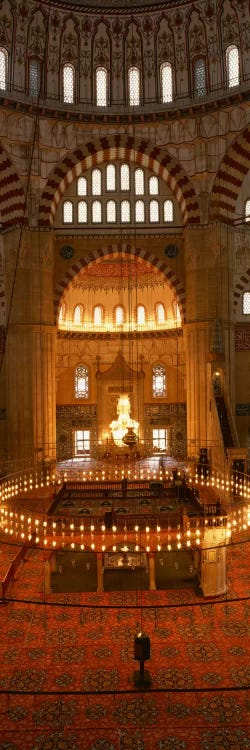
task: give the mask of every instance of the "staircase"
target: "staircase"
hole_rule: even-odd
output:
[[[235,447],[235,442],[233,436],[228,413],[225,401],[223,394],[216,394],[215,399],[221,430],[224,446],[225,449]]]

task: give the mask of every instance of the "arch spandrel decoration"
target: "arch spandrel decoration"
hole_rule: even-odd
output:
[[[110,161],[117,159],[139,164],[150,169],[167,183],[179,204],[184,224],[200,224],[200,213],[198,199],[189,178],[179,163],[162,148],[156,146],[152,148],[152,144],[146,141],[140,141],[131,137],[118,135],[102,138],[97,141],[91,141],[83,147],[67,154],[61,162],[53,171],[48,180],[41,197],[39,219],[39,226],[53,226],[54,217],[58,206],[68,186],[87,169],[91,168],[98,163]]]
[[[250,124],[234,141],[223,158],[215,178],[210,198],[209,213],[209,220],[219,220],[232,224],[235,219],[235,213],[236,203],[242,183],[250,167]]]
[[[134,248],[129,247],[122,250],[123,255],[133,255],[139,257],[157,267],[161,272],[172,289],[175,295],[180,311],[182,323],[185,323],[186,311],[186,293],[183,285],[174,272],[166,262],[149,252],[138,247]],[[58,310],[61,304],[63,296],[74,277],[88,265],[105,257],[110,256],[117,255],[118,249],[118,245],[108,245],[90,253],[72,264],[68,269],[64,276],[57,284],[54,295],[54,317],[57,322]]]

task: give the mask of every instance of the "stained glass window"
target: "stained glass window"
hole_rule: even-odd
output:
[[[158,201],[154,200],[153,200],[151,201],[150,202],[150,222],[159,222],[159,206]]]
[[[243,293],[243,314],[245,314],[250,315],[250,291],[247,291]]]
[[[159,182],[158,177],[154,176],[151,176],[149,179],[149,194],[152,195],[158,195],[159,191]]]
[[[73,104],[74,102],[75,76],[75,67],[71,64],[65,64],[63,68],[63,99],[64,103],[69,104]]]
[[[137,324],[141,325],[145,324],[146,317],[145,313],[145,309],[144,305],[138,305],[137,308],[136,312],[137,318]]]
[[[98,305],[94,307],[93,315],[93,319],[94,325],[102,325],[103,319],[103,309],[101,305]]]
[[[138,106],[140,103],[140,71],[138,67],[132,66],[134,67],[129,68],[128,73],[128,80],[129,102],[129,106]]]
[[[250,221],[250,199],[247,199],[245,205],[245,220],[246,222]]]
[[[194,63],[194,93],[196,97],[205,96],[206,92],[206,77],[205,58],[197,58]]]
[[[100,223],[102,220],[102,205],[100,201],[93,201],[92,206],[92,222],[95,223]]]
[[[166,103],[173,101],[173,83],[172,68],[171,63],[167,62],[161,65],[160,74],[161,96],[161,102]]]
[[[161,303],[157,303],[156,308],[156,320],[158,324],[164,323],[165,321],[165,309],[163,304]]]
[[[6,90],[7,86],[7,76],[8,58],[8,54],[6,49],[2,48],[0,48],[0,89],[2,90]]]
[[[108,74],[107,69],[103,67],[96,68],[96,102],[98,106],[106,107],[108,102]]]
[[[64,201],[63,206],[63,222],[66,223],[73,223],[73,204],[72,202],[67,200],[68,201]]]
[[[29,61],[29,92],[30,96],[38,97],[40,92],[40,72],[41,68],[39,60],[35,58],[31,58]]]
[[[145,220],[145,212],[144,205],[143,201],[139,200],[135,202],[135,221],[138,222],[144,222]]]
[[[120,168],[120,184],[121,190],[129,190],[130,186],[130,176],[129,165],[127,164],[122,164]]]
[[[144,195],[144,172],[141,168],[137,168],[135,171],[135,194],[138,195]]]
[[[152,378],[152,388],[153,396],[158,397],[164,397],[166,394],[166,371],[164,365],[158,364],[153,367]]]
[[[130,202],[127,200],[123,200],[121,203],[121,221],[122,223],[126,223],[130,222]]]
[[[117,306],[115,309],[115,324],[118,325],[122,325],[124,321],[124,310],[122,306]]]
[[[95,195],[101,195],[101,173],[100,169],[93,169],[92,174],[92,194]]]
[[[108,164],[106,168],[106,187],[107,191],[115,191],[116,189],[116,175],[115,166],[112,164]]]
[[[86,196],[87,194],[87,181],[85,177],[79,177],[77,181],[77,195],[80,196]]]
[[[116,205],[115,201],[111,200],[110,200],[108,201],[107,202],[106,208],[107,216],[107,222],[110,223],[115,223],[116,221]]]
[[[164,203],[164,221],[167,222],[172,222],[173,220],[173,202],[170,200],[165,200]]]
[[[86,223],[87,221],[87,205],[86,201],[80,201],[79,200],[77,210],[78,208],[78,223]]]
[[[89,392],[89,382],[88,367],[82,365],[78,365],[75,370],[75,398],[88,398]]]
[[[237,45],[229,45],[226,50],[226,63],[227,83],[228,87],[233,87],[239,85],[239,76],[240,72],[239,67],[239,53]]]
[[[73,320],[74,324],[81,324],[83,321],[83,307],[81,304],[77,304],[74,310],[74,315]]]

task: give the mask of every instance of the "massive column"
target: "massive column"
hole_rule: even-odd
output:
[[[43,234],[38,231],[26,231],[22,233],[21,244],[17,232],[8,235],[5,248],[6,270],[6,291],[9,322],[7,333],[5,354],[6,360],[7,441],[8,457],[30,462],[30,465],[39,464],[49,464],[55,460],[55,327],[53,317],[53,239],[50,234]]]

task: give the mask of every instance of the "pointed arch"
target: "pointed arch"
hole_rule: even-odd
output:
[[[130,136],[120,135],[106,137],[96,141],[91,141],[82,148],[67,154],[64,158],[55,168],[49,178],[41,197],[39,221],[40,226],[52,226],[56,210],[67,187],[87,169],[91,168],[98,163],[110,161],[117,159],[138,164],[150,169],[167,183],[179,204],[184,224],[195,224],[200,223],[200,215],[198,199],[188,176],[180,164],[164,149],[154,145],[152,149],[152,144],[144,140],[140,141]]]
[[[158,257],[149,252],[138,247],[124,246],[121,251],[124,256],[131,255],[141,258],[157,268],[165,277],[175,296],[180,311],[182,323],[185,323],[186,307],[186,296],[184,287],[182,283],[177,277],[172,268],[167,264],[165,260]],[[118,245],[115,244],[102,247],[92,252],[75,262],[72,266],[68,268],[63,278],[58,283],[54,295],[54,316],[56,322],[58,315],[58,310],[61,306],[64,295],[75,276],[90,264],[109,256],[118,255]]]
[[[228,223],[232,223],[235,218],[235,211],[236,203],[241,186],[246,175],[250,167],[250,124],[244,130],[234,141],[223,158],[216,175],[210,197],[209,216],[209,220],[221,220]]]
[[[16,171],[8,154],[0,142],[0,220],[3,230],[9,227],[18,226],[23,221],[25,210],[25,195],[23,186],[21,183]]]

